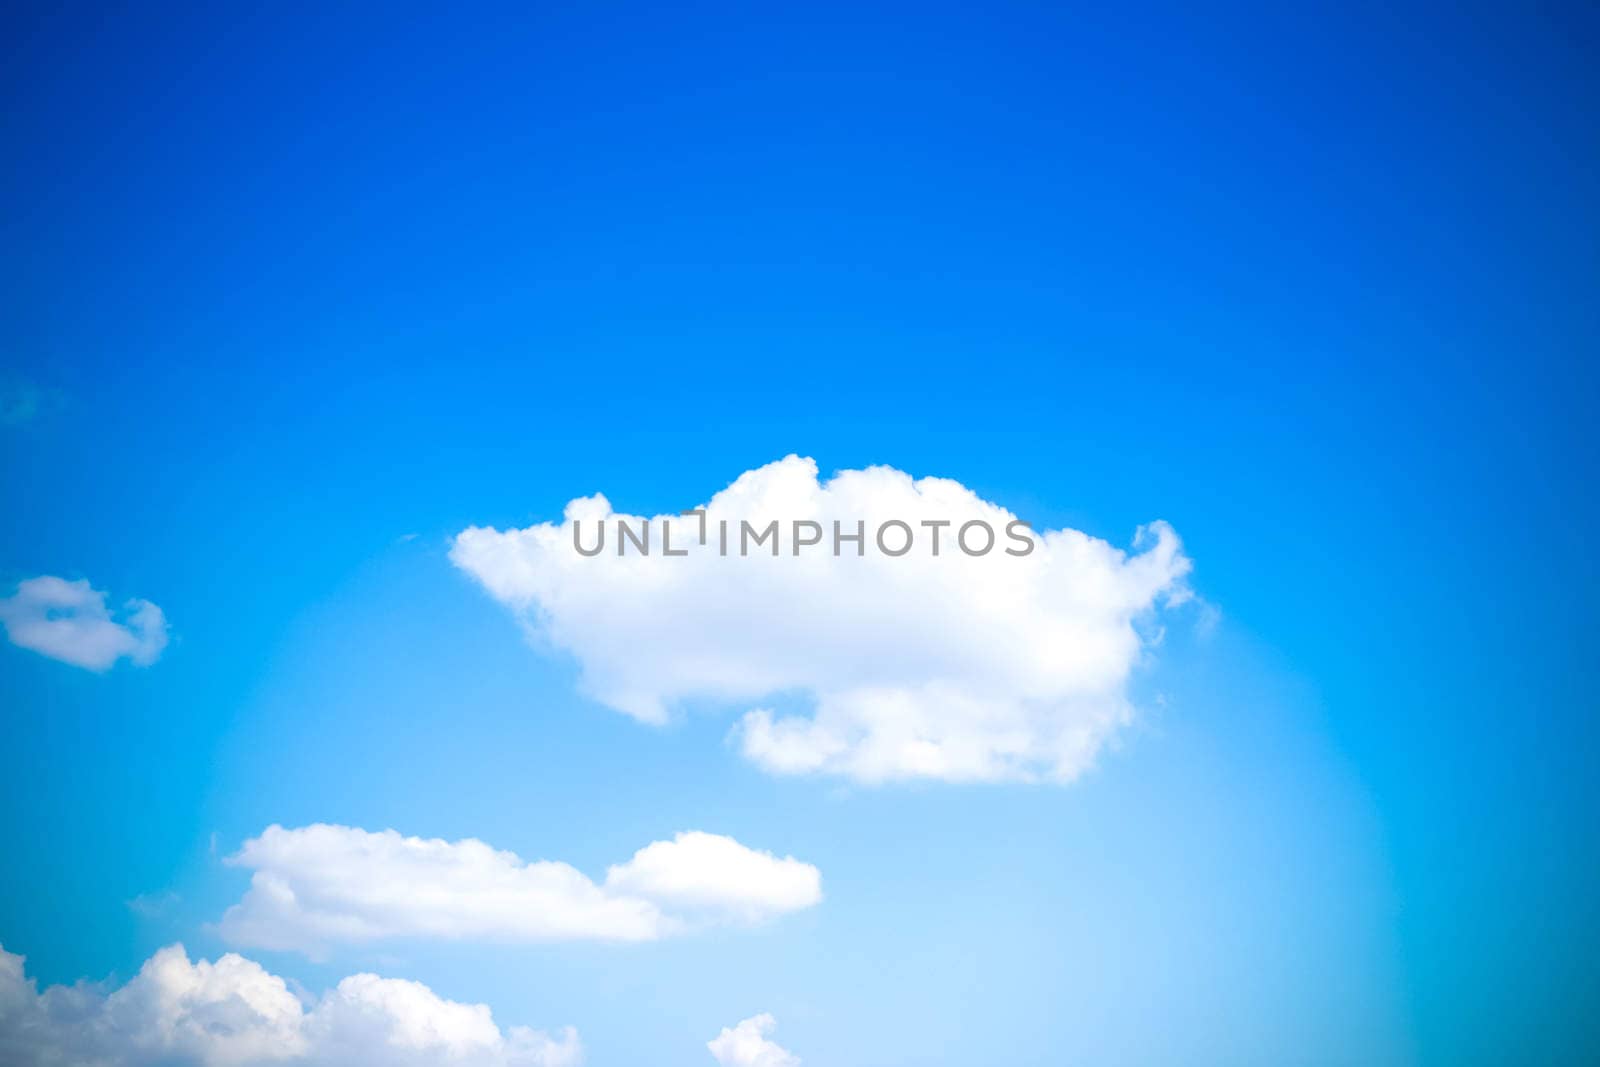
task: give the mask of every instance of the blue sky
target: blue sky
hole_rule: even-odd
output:
[[[1139,13],[703,6],[688,10],[277,13],[12,11],[5,18],[0,410],[0,580],[53,575],[161,606],[171,637],[156,663],[97,672],[0,645],[0,941],[42,984],[130,976],[164,944],[210,959],[232,948],[214,926],[250,879],[221,860],[268,827],[324,823],[489,844],[600,875],[647,843],[702,829],[817,866],[824,899],[773,922],[638,945],[401,939],[328,953],[239,949],[314,992],[362,970],[413,980],[512,1024],[578,1028],[590,1064],[706,1064],[719,1029],[770,1011],[781,1042],[809,1064],[1582,1062],[1597,1043],[1595,725],[1584,667],[1594,635],[1596,163],[1592,13]],[[537,647],[448,555],[461,529],[557,523],[568,500],[598,492],[630,514],[675,513],[791,452],[829,472],[881,465],[954,480],[1044,529],[1071,528],[1127,549],[1138,525],[1165,519],[1181,536],[1203,604],[1175,612],[1129,684],[1136,720],[1071,784],[856,781],[764,773],[727,736],[742,707],[692,707],[654,728],[583,695],[573,656]]]

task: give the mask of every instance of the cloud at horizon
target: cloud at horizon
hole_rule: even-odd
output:
[[[181,943],[154,952],[134,978],[118,988],[82,982],[40,990],[25,973],[24,957],[0,949],[0,1061],[18,1067],[153,1067],[176,1064],[203,1067],[432,1067],[445,1062],[461,1067],[578,1067],[584,1054],[577,1033],[569,1026],[557,1036],[522,1026],[498,1027],[488,1006],[446,1000],[421,983],[364,973],[348,976],[318,998],[301,1000],[283,979],[251,960],[230,952],[215,961],[191,961]]]
[[[721,1067],[799,1067],[801,1059],[770,1038],[776,1026],[776,1019],[769,1013],[761,1013],[722,1031],[706,1045]]]

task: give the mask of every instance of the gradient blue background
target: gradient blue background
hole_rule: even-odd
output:
[[[0,646],[0,940],[48,982],[129,973],[159,944],[223,951],[207,928],[246,883],[218,859],[270,822],[334,821],[491,843],[600,872],[651,839],[699,827],[817,863],[825,904],[764,930],[634,947],[405,945],[341,952],[325,963],[252,953],[315,989],[367,967],[493,1006],[501,1024],[579,1025],[594,1064],[703,1064],[716,1029],[765,1009],[809,1065],[1143,1063],[1582,1063],[1600,1049],[1600,846],[1594,778],[1597,168],[1594,11],[1185,11],[699,6],[676,9],[205,12],[11,7],[0,35],[0,379],[42,392],[37,413],[0,429],[0,580],[51,572],[163,606],[176,639],[157,665],[96,675]],[[460,527],[537,521],[595,490],[630,512],[672,511],[793,450],[833,469],[876,463],[955,478],[1032,519],[1127,543],[1137,523],[1164,517],[1183,535],[1219,627],[1178,626],[1138,688],[1149,712],[1093,775],[1073,787],[860,787],[763,777],[721,742],[727,720],[699,715],[657,732],[575,697],[571,663],[541,660],[443,555]]]

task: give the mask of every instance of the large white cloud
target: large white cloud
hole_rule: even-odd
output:
[[[951,480],[913,477],[888,467],[846,471],[821,482],[814,461],[792,456],[744,474],[704,505],[707,536],[701,545],[699,518],[654,516],[650,554],[618,553],[617,518],[637,533],[644,517],[617,514],[601,495],[570,501],[563,521],[516,529],[468,528],[456,537],[450,558],[517,614],[532,636],[577,658],[584,690],[599,702],[651,723],[665,722],[673,705],[698,699],[747,708],[735,732],[745,755],[773,773],[834,773],[869,782],[911,778],[954,780],[1071,780],[1131,715],[1126,682],[1147,646],[1140,624],[1161,607],[1185,600],[1190,564],[1173,529],[1157,521],[1137,532],[1134,555],[1071,528],[1023,534],[1034,547],[1022,556],[1015,515]],[[962,526],[984,522],[997,539],[988,553],[969,555],[956,540]],[[590,557],[575,550],[575,522],[585,550],[593,547],[599,523],[608,526],[605,551]],[[777,519],[777,540],[749,546],[741,522],[761,534]],[[810,708],[783,715],[765,705],[799,696]],[[865,529],[865,543],[832,545],[835,522],[846,535]],[[662,528],[670,518],[674,553],[663,555]],[[975,526],[967,546],[976,554],[987,542]],[[807,547],[814,530],[795,523],[816,523],[823,543]],[[721,523],[731,531],[727,555],[721,550]]]
[[[271,826],[226,861],[254,871],[249,891],[222,917],[221,936],[236,944],[321,955],[329,944],[406,937],[515,941],[567,940],[648,941],[717,924],[757,922],[814,905],[821,899],[820,872],[812,865],[748,848],[730,838],[694,831],[642,847],[629,862],[611,867],[601,884],[562,861],[528,861],[473,838],[454,842],[322,824],[296,829]]]
[[[104,671],[125,656],[140,667],[154,662],[167,644],[167,623],[160,607],[146,600],[134,599],[125,602],[119,622],[107,607],[106,593],[92,589],[88,580],[69,581],[53,576],[41,576],[21,581],[12,596],[0,599],[0,621],[13,644],[89,670]]]
[[[801,1059],[776,1043],[769,1036],[776,1027],[776,1021],[771,1014],[763,1013],[739,1022],[735,1027],[723,1029],[718,1036],[708,1043],[708,1048],[721,1067],[798,1067]]]
[[[0,1062],[13,1067],[260,1067],[440,1067],[572,1067],[583,1060],[577,1034],[569,1028],[558,1037],[524,1027],[499,1028],[487,1007],[444,1000],[422,984],[364,974],[347,977],[319,999],[304,1004],[283,981],[255,962],[230,953],[213,962],[191,961],[180,944],[157,951],[134,978],[115,990],[83,984],[39,990],[25,975],[23,957],[0,950]]]

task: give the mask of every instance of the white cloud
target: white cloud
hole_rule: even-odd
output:
[[[609,869],[605,883],[607,892],[646,899],[688,917],[709,917],[754,923],[814,905],[821,899],[820,874],[816,867],[790,857],[779,859],[768,853],[755,851],[728,837],[696,831],[678,834],[672,841],[657,841],[639,850],[629,862]]]
[[[406,937],[515,941],[572,940],[647,941],[716,924],[757,922],[816,904],[821,898],[820,874],[812,865],[752,850],[727,837],[691,831],[644,847],[628,862],[611,868],[600,885],[566,862],[528,861],[472,838],[454,842],[321,824],[297,829],[271,826],[226,862],[254,870],[249,891],[223,916],[219,932],[232,943],[321,955],[329,944]]]
[[[616,518],[638,530],[642,516],[618,516],[602,495],[570,501],[563,521],[504,531],[473,526],[456,537],[450,558],[517,614],[532,637],[575,656],[587,695],[646,722],[659,723],[682,701],[707,700],[748,709],[734,731],[745,756],[773,773],[832,773],[870,782],[917,777],[957,781],[1073,779],[1131,716],[1126,681],[1149,646],[1137,624],[1160,607],[1184,601],[1190,564],[1173,529],[1157,521],[1137,532],[1134,555],[1071,528],[1034,533],[1031,554],[1006,555],[1014,515],[951,480],[912,477],[887,466],[842,472],[823,483],[812,460],[792,456],[744,474],[705,505],[709,543],[700,546],[698,519],[671,516],[674,558],[662,555],[663,515],[651,519],[652,554],[617,556]],[[954,544],[956,530],[971,520],[987,523],[999,542],[989,554],[969,556]],[[888,519],[905,522],[916,541],[905,555],[885,555],[874,536]],[[738,553],[742,519],[758,530],[778,519],[780,555],[766,544]],[[864,555],[832,554],[833,522],[852,533],[865,522]],[[585,557],[574,549],[574,523],[580,522],[586,549],[603,519],[611,537],[601,555]],[[796,520],[819,523],[825,543],[795,554]],[[810,712],[782,714],[766,705],[799,695]],[[718,554],[720,521],[733,533],[728,556]],[[887,527],[887,548],[898,550],[905,534]],[[942,522],[940,554],[932,554],[932,523]],[[982,547],[981,528],[974,528],[971,548]]]
[[[21,581],[14,595],[0,600],[0,621],[13,644],[89,670],[104,671],[124,656],[142,667],[154,662],[168,643],[167,624],[161,608],[147,600],[133,599],[124,604],[121,621],[114,619],[106,603],[106,593],[92,589],[87,580],[69,581],[53,576],[41,576]]]
[[[776,1021],[772,1015],[764,1013],[742,1021],[732,1028],[724,1028],[717,1037],[708,1043],[708,1048],[721,1067],[799,1067],[800,1059],[770,1039],[769,1035],[775,1029]]]
[[[180,944],[156,952],[133,979],[114,991],[83,983],[38,991],[35,982],[25,976],[23,957],[0,950],[0,1062],[17,1067],[259,1067],[267,1064],[304,1067],[572,1067],[582,1060],[577,1034],[569,1028],[558,1037],[524,1027],[498,1028],[487,1006],[447,1001],[419,983],[361,974],[348,977],[316,1001],[304,1005],[281,978],[231,952],[214,962],[191,962]]]

